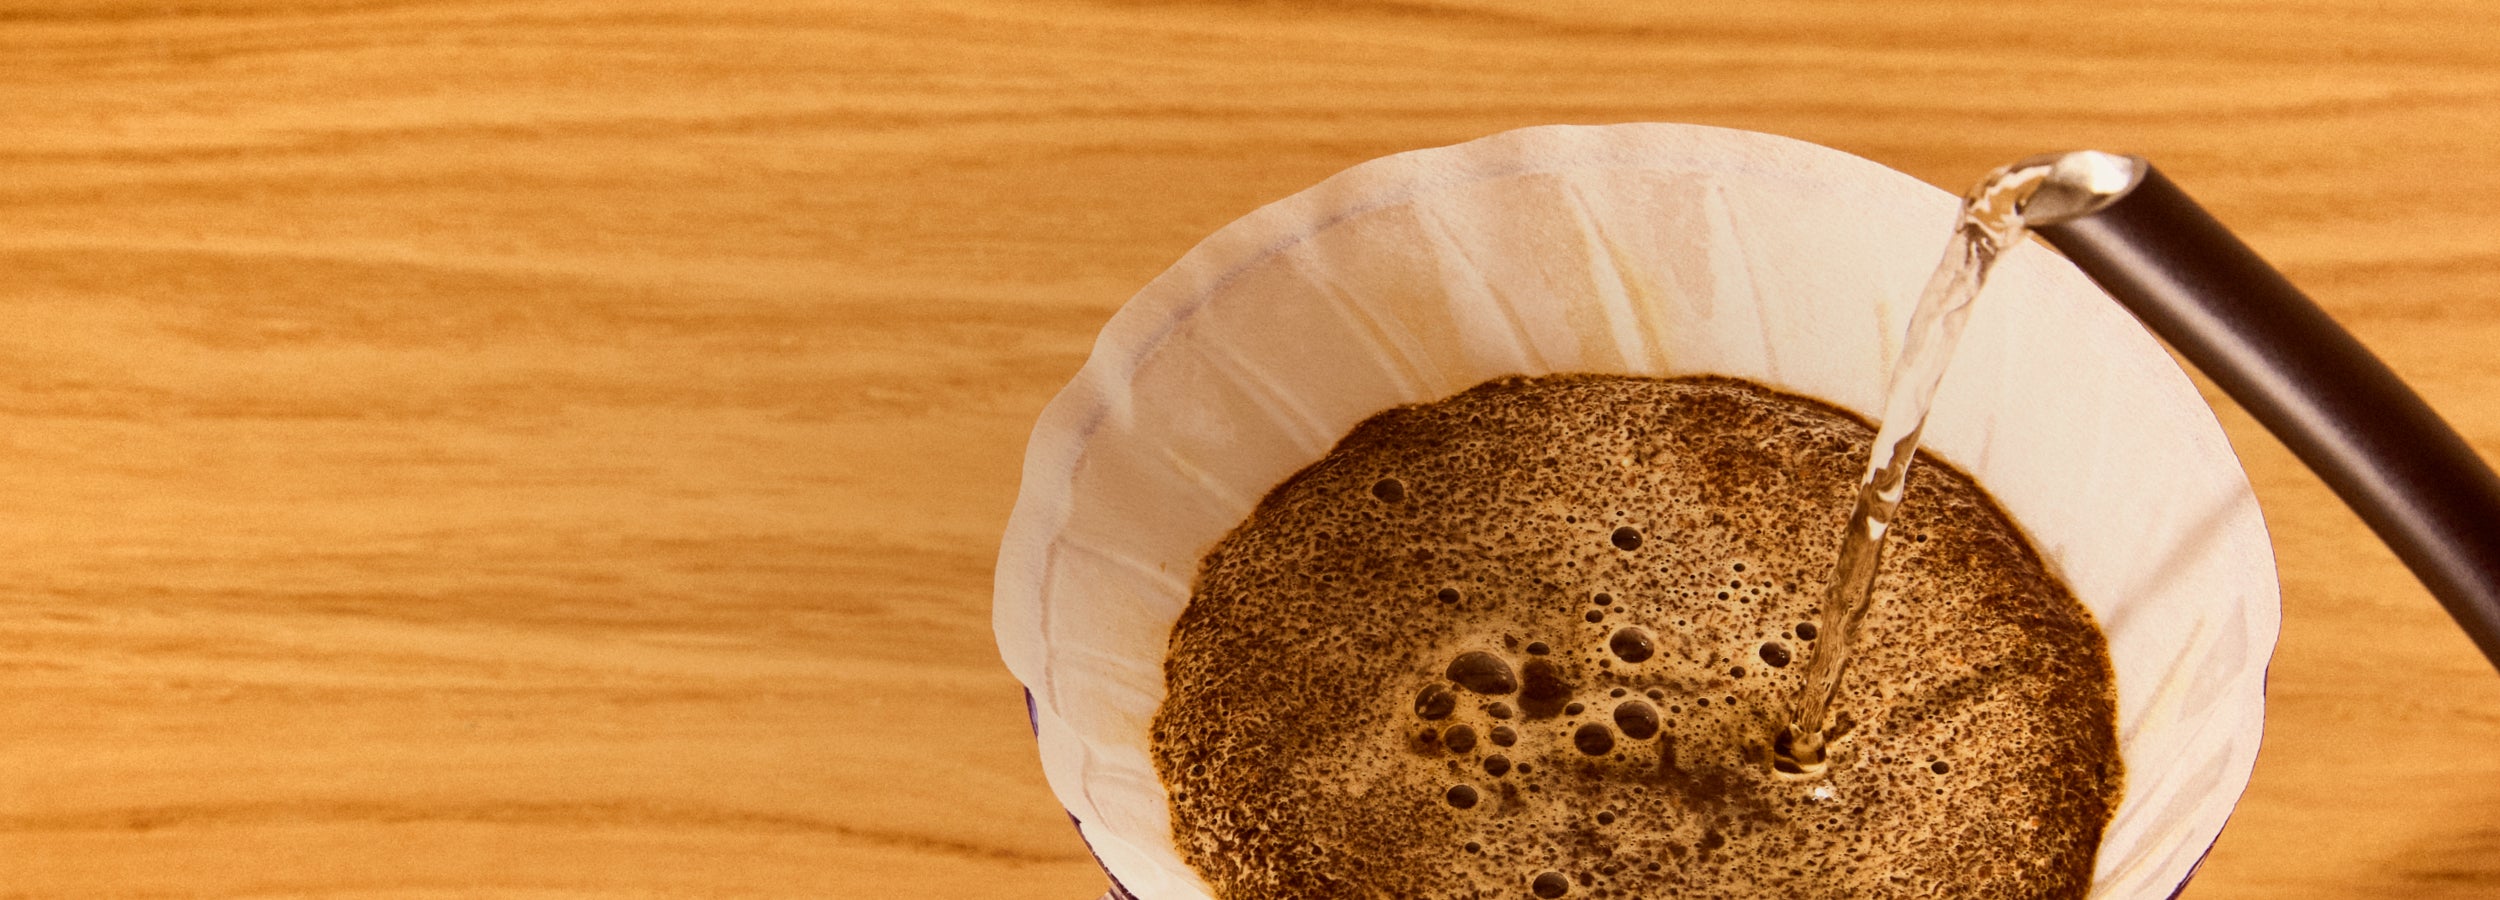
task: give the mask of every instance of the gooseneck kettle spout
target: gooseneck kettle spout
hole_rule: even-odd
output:
[[[2384,363],[2167,178],[2137,158],[2133,186],[2095,208],[2033,229],[2251,413],[2327,483],[2415,573],[2493,663],[2500,667],[2500,479],[2466,442]]]

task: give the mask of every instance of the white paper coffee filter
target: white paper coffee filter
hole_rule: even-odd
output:
[[[1211,894],[1176,852],[1165,793],[1149,759],[1149,723],[1163,694],[1162,662],[1200,557],[1274,485],[1320,457],[1359,421],[1393,406],[1443,398],[1498,375],[1568,372],[1734,375],[1873,415],[1917,292],[1940,256],[1956,206],[1954,196],[1856,156],[1780,137],[1695,126],[1538,127],[1368,162],[1226,226],[1139,293],[1106,326],[1080,375],[1047,407],[1030,441],[1022,489],[996,568],[995,628],[1007,665],[1032,691],[1037,735],[1048,780],[1114,878],[1144,900],[1194,900]],[[1931,416],[1925,447],[1968,471],[1998,499],[2101,622],[2117,668],[2125,796],[2100,849],[2094,897],[2168,897],[2209,848],[2247,782],[2260,739],[2265,671],[2280,621],[2272,558],[2256,503],[2219,427],[2184,374],[2128,315],[2050,250],[2029,244],[2008,253],[1977,309]]]

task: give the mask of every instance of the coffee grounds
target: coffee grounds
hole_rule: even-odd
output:
[[[1835,709],[1842,727],[1826,777],[1793,780],[1770,771],[1769,742],[1812,650],[1820,596],[1873,431],[1843,410],[1731,379],[1558,376],[1495,380],[1438,403],[1393,409],[1363,422],[1325,458],[1287,479],[1207,555],[1165,662],[1168,695],[1153,722],[1153,756],[1172,801],[1174,837],[1186,859],[1225,900],[1385,897],[2081,898],[2121,785],[2110,661],[2095,624],[1994,504],[1961,473],[1923,454],[1913,472],[1857,658]]]

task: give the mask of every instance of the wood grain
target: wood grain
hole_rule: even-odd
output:
[[[1120,300],[1222,223],[1363,159],[1543,122],[1688,121],[1783,133],[1865,155],[1956,190],[1993,165],[2042,149],[2097,145],[2153,157],[2411,377],[2490,456],[2500,447],[2500,26],[2482,1],[1891,3],[1375,0],[1336,2],[455,2],[371,0],[154,3],[0,0],[0,497],[0,898],[1091,897],[1103,882],[1040,781],[1015,692],[988,638],[988,575],[1030,423]],[[2287,616],[2257,780],[2190,897],[2492,897],[2500,876],[2500,682],[2401,567],[2318,483],[2226,401],[2220,411],[2257,484],[2280,553]]]

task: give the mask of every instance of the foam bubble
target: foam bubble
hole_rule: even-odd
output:
[[[1519,682],[1508,662],[1488,652],[1482,651],[1469,651],[1456,657],[1447,667],[1445,677],[1463,687],[1478,694],[1493,695],[1508,695],[1519,688]]]
[[[1616,743],[1613,732],[1605,725],[1593,722],[1580,725],[1573,734],[1573,743],[1582,753],[1592,756],[1602,756],[1612,751]]]
[[[1654,639],[1646,630],[1635,627],[1624,627],[1616,630],[1609,638],[1608,645],[1614,656],[1628,663],[1642,663],[1655,655],[1656,647]]]
[[[1758,656],[1768,665],[1774,668],[1785,668],[1791,660],[1790,651],[1784,646],[1774,641],[1762,644],[1758,651]]]
[[[1522,709],[1530,719],[1552,718],[1569,702],[1573,689],[1560,665],[1551,658],[1540,657],[1531,659],[1522,667],[1519,698]]]
[[[1455,711],[1457,704],[1457,695],[1446,687],[1438,684],[1426,685],[1419,691],[1414,704],[1417,715],[1426,720],[1438,720],[1446,718]]]
[[[1638,740],[1646,740],[1654,736],[1660,731],[1661,721],[1656,709],[1649,704],[1639,700],[1630,700],[1615,707],[1613,717],[1616,727],[1627,737]]]

